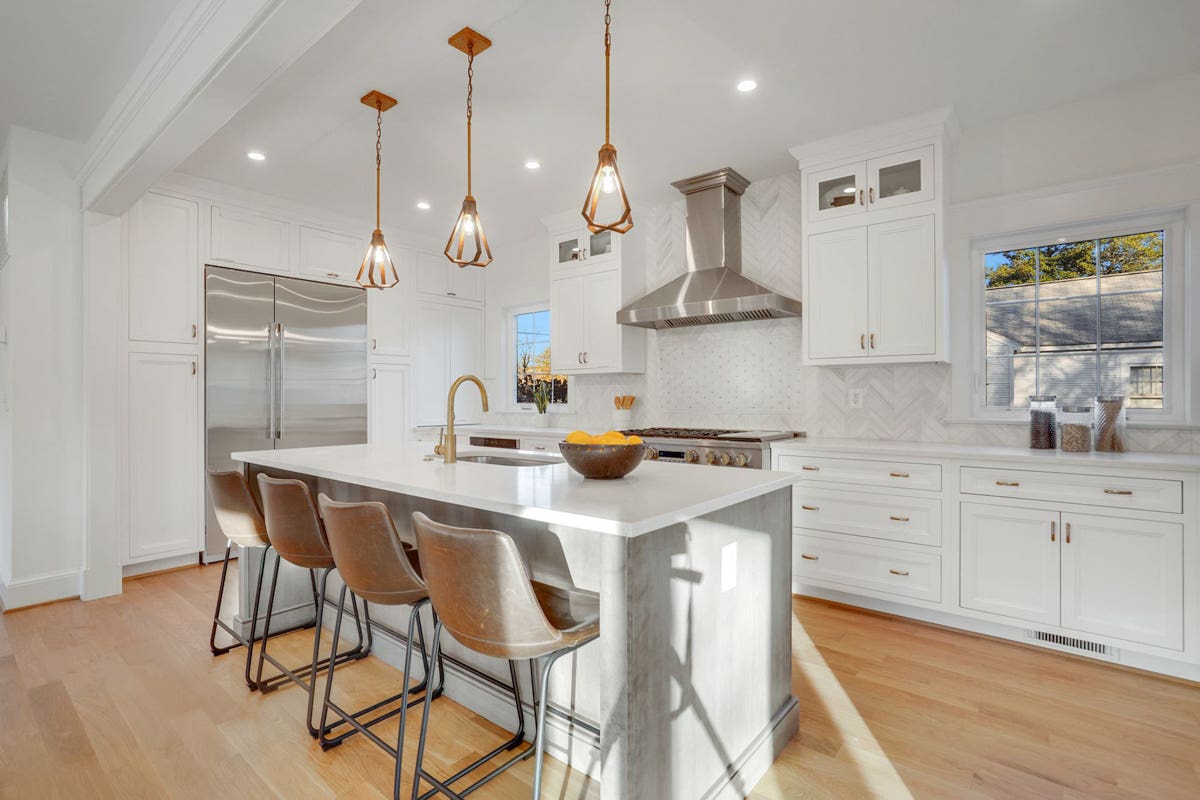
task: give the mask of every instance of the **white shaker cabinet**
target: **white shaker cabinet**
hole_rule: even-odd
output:
[[[299,273],[303,276],[321,280],[354,281],[366,251],[367,242],[356,236],[300,225],[299,230]]]
[[[134,352],[128,355],[128,403],[125,456],[127,477],[124,508],[128,527],[128,546],[124,561],[131,562],[198,552],[202,549],[203,497],[199,450],[200,424],[197,357],[189,355]]]
[[[408,412],[410,392],[410,366],[406,364],[376,362],[371,366],[369,440],[373,445],[402,445],[411,439],[411,426]]]
[[[867,228],[869,334],[867,355],[872,359],[900,356],[933,355],[936,345],[936,307],[938,300],[936,269],[934,216],[926,216],[872,225]]]
[[[964,607],[1019,619],[1059,625],[1059,537],[1061,533],[1060,515],[1056,512],[1016,507],[963,503],[961,507],[961,603]]]
[[[1062,517],[1062,627],[1176,649],[1183,647],[1183,528],[1179,524],[1063,512]]]
[[[416,258],[417,264],[417,291],[422,294],[473,302],[481,302],[483,298],[483,270],[476,267],[460,267],[448,260],[444,254],[419,251]]]
[[[621,307],[621,274],[616,268],[556,279],[551,282],[551,348],[552,370],[561,374],[608,373],[640,370],[642,365],[633,366],[634,358],[626,357],[633,337],[642,338],[633,329],[616,323],[616,315]]]
[[[804,313],[808,321],[807,350],[811,359],[867,358],[867,330],[869,326],[868,295],[868,249],[866,228],[851,228],[810,237],[808,248],[807,293],[810,299],[805,302]]]
[[[415,303],[413,338],[412,381],[411,393],[413,417],[412,424],[416,426],[445,425],[447,393],[452,382],[464,373],[480,376],[483,365],[483,312],[480,308],[421,300]],[[456,423],[480,423],[483,409],[476,388],[472,386],[461,389],[456,407]]]
[[[193,201],[149,192],[131,208],[127,215],[128,289],[128,314],[129,340],[187,344],[198,344],[200,323],[198,240],[198,204]]]
[[[291,252],[292,222],[245,209],[213,204],[211,208],[211,260],[235,267],[241,267],[279,273],[291,272]]]
[[[367,291],[369,336],[370,356],[406,356],[410,354],[410,334],[412,329],[413,305],[411,290],[412,251],[406,248],[391,248],[390,250],[399,278],[397,285],[386,289],[371,289]]]

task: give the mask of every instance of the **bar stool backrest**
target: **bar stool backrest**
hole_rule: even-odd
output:
[[[403,605],[416,603],[428,597],[426,585],[405,552],[403,543],[385,505],[378,502],[339,503],[321,493],[318,502],[325,524],[329,545],[340,575],[347,586],[360,598],[381,605]]]
[[[507,659],[538,657],[554,649],[563,636],[547,619],[535,595],[525,563],[512,538],[501,531],[459,528],[437,523],[418,511],[413,516],[422,570],[434,608],[444,625],[461,644],[482,654]]]
[[[206,474],[209,494],[215,516],[224,536],[235,544],[245,547],[261,547],[269,544],[263,516],[242,473],[238,471],[219,471],[211,470]]]
[[[306,484],[302,480],[274,478],[260,472],[258,480],[267,530],[271,544],[283,558],[302,568],[319,569],[333,566],[333,558],[330,552],[316,504]]]

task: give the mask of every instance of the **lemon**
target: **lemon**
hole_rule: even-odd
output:
[[[630,445],[634,445],[643,444],[642,438],[636,435],[632,435],[626,438],[626,444]]]
[[[619,432],[615,431],[608,431],[599,437],[601,444],[610,445],[623,445],[627,444],[625,436]]]
[[[575,430],[568,434],[566,438],[566,442],[572,444],[588,444],[592,443],[592,436],[589,434],[581,430]]]

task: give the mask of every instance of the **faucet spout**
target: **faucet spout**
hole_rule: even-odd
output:
[[[456,379],[451,386],[448,393],[446,418],[447,422],[446,439],[442,454],[445,464],[456,463],[457,459],[456,435],[454,427],[455,411],[455,397],[460,386],[467,381],[475,384],[480,392],[483,412],[488,412],[488,396],[484,385],[480,379],[473,375],[463,375]]]

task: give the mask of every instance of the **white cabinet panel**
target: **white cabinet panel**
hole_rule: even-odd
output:
[[[838,490],[798,484],[794,489],[793,512],[793,525],[797,527],[927,545],[941,546],[941,499],[936,497],[911,497],[873,492]]]
[[[1178,524],[1063,513],[1062,518],[1062,627],[1176,649],[1183,648],[1183,527]]]
[[[941,557],[933,553],[899,549],[841,537],[825,537],[798,533],[793,535],[793,575],[798,580],[817,580],[938,602],[941,598]]]
[[[450,340],[448,334],[450,322],[450,308],[445,305],[418,301],[414,316],[413,339],[414,354],[413,365],[412,407],[415,426],[445,424],[445,400],[449,385],[447,378],[450,350]]]
[[[562,438],[533,438],[522,436],[520,440],[520,449],[542,452],[558,455],[560,452],[558,445]]]
[[[582,278],[583,292],[582,322],[584,337],[583,368],[599,371],[610,371],[617,363],[620,352],[620,338],[622,330],[615,320],[617,312],[620,308],[620,274],[616,269],[587,275]]]
[[[443,254],[437,254],[419,251],[416,258],[417,270],[416,283],[418,292],[435,295],[445,296],[449,290],[449,274],[447,268],[449,263]]]
[[[871,159],[867,162],[868,197],[867,207],[871,212],[909,204],[928,201],[934,198],[933,162],[934,156],[934,147],[930,145]]]
[[[407,356],[410,352],[410,333],[413,313],[412,286],[412,251],[406,248],[395,248],[390,250],[399,278],[399,283],[391,288],[367,292],[371,355]]]
[[[126,501],[128,529],[127,559],[176,555],[200,551],[204,516],[201,505],[202,487],[198,446],[200,426],[196,356],[132,353],[128,357],[127,488]]]
[[[380,445],[401,445],[410,440],[411,432],[408,410],[410,391],[410,367],[405,364],[374,363],[371,370],[370,407],[370,443]]]
[[[550,299],[551,325],[551,368],[556,372],[574,372],[582,369],[582,354],[584,350],[584,329],[582,313],[585,302],[584,285],[580,277],[555,280],[551,282]]]
[[[871,357],[905,356],[933,354],[936,347],[936,313],[937,301],[934,220],[933,214],[911,219],[868,226],[870,332],[868,344]]]
[[[963,607],[1046,624],[1059,625],[1059,551],[1060,520],[1057,512],[1002,506],[962,503],[961,508],[961,570],[960,579],[961,603]]]
[[[198,205],[194,202],[149,192],[128,213],[128,310],[129,338],[133,340],[193,344],[198,343],[199,323],[199,306]]]
[[[816,222],[863,214],[866,210],[866,162],[857,162],[806,174],[805,202],[809,210],[809,221]]]
[[[447,387],[461,375],[474,375],[479,377],[483,366],[483,312],[478,308],[452,307],[450,317],[450,354]],[[474,385],[464,385],[458,393],[456,399],[455,414],[456,424],[480,423],[483,417],[481,395]]]
[[[962,493],[999,497],[1075,503],[1134,510],[1145,510],[1179,513],[1183,511],[1183,483],[1177,480],[1027,470],[1004,467],[985,467],[963,466],[960,472]]]
[[[211,255],[214,260],[276,272],[291,272],[291,223],[243,209],[222,206],[213,204],[211,212]]]
[[[460,267],[443,259],[447,265],[448,275],[448,296],[463,300],[482,302],[484,290],[484,269],[471,266]]]
[[[798,472],[804,481],[815,481],[889,487],[905,489],[941,490],[941,466],[937,464],[927,464],[908,462],[837,458],[789,454],[780,456],[778,469],[785,471]]]
[[[299,270],[301,274],[321,279],[354,280],[366,251],[366,242],[358,237],[304,226],[300,226],[299,254],[300,258]]]
[[[811,359],[867,357],[867,335],[869,326],[867,294],[868,276],[868,257],[867,228],[858,227],[809,237],[806,277],[808,282],[804,312],[808,320],[808,352]]]

